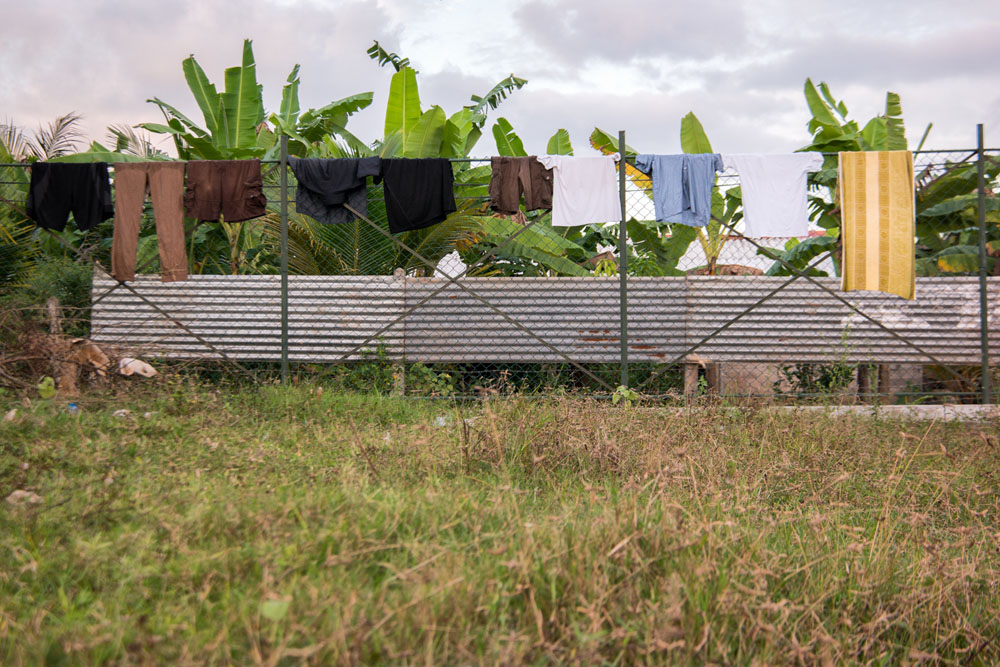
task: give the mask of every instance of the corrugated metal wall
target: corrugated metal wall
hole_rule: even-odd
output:
[[[360,358],[360,351],[383,343],[390,357],[429,362],[560,362],[570,358],[581,363],[620,361],[618,278],[464,278],[461,283],[479,298],[441,278],[407,278],[388,276],[289,276],[289,358],[294,361],[327,362]],[[978,282],[976,278],[919,278],[915,302],[876,293],[840,293],[847,301],[920,348],[922,352],[866,320],[820,288],[800,278],[699,348],[697,354],[712,361],[791,362],[831,360],[928,363],[927,353],[947,363],[979,364]],[[215,357],[249,360],[279,360],[281,351],[280,276],[194,276],[184,283],[162,283],[155,276],[141,276],[126,289],[99,272],[93,286],[92,336],[95,341],[140,350],[146,355],[182,358]],[[629,359],[635,362],[672,360],[784,283],[788,278],[691,276],[680,278],[630,278],[628,283]],[[991,319],[1000,323],[1000,278],[990,278]],[[1000,327],[990,331],[990,349],[1000,351]],[[838,291],[838,279],[820,279],[821,283]],[[408,308],[414,311],[393,324]]]
[[[910,301],[875,292],[840,292],[840,279],[821,278],[816,281],[831,289],[863,313],[897,333],[903,340],[898,339],[815,285],[800,278],[708,342],[698,353],[715,361],[750,361],[803,362],[841,359],[847,361],[877,361],[885,363],[925,362],[928,358],[912,345],[944,362],[975,365],[980,361],[979,286],[977,277],[917,278],[916,300]],[[786,278],[689,276],[687,305],[688,343],[693,344],[731,320],[788,279]],[[990,279],[991,320],[1000,323],[1000,280]],[[991,350],[1000,345],[1000,330],[990,331]]]

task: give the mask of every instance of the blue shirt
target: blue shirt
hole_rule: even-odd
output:
[[[711,210],[711,196],[716,172],[724,169],[720,154],[689,154],[667,155],[639,154],[636,158],[635,166],[642,171],[652,175],[654,204],[656,220],[661,222],[678,223],[696,227],[705,227],[709,222]]]

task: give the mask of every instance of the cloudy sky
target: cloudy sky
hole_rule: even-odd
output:
[[[567,128],[580,155],[594,126],[610,132],[625,129],[628,143],[644,152],[677,153],[680,117],[692,110],[702,121],[717,152],[783,152],[808,144],[808,115],[802,94],[803,80],[826,81],[856,119],[866,120],[881,110],[887,89],[900,93],[912,147],[929,121],[935,123],[926,148],[959,148],[975,145],[975,123],[986,123],[987,144],[1000,146],[1000,3],[995,0],[812,0],[615,0],[178,0],[170,3],[127,0],[34,0],[3,3],[5,32],[0,52],[0,120],[31,128],[74,109],[84,116],[88,137],[103,140],[107,124],[161,121],[156,108],[144,101],[155,95],[201,119],[181,73],[181,60],[192,53],[221,89],[223,68],[240,64],[242,38],[252,38],[267,109],[277,107],[283,82],[294,64],[301,64],[300,100],[304,109],[362,91],[374,91],[375,103],[352,119],[350,129],[366,140],[380,136],[391,68],[380,68],[364,53],[374,40],[408,58],[417,69],[422,105],[439,104],[450,114],[512,72],[530,82],[491,114],[490,126],[499,114],[511,121],[530,152],[544,152],[547,138],[558,128]],[[488,131],[474,153],[485,156],[496,152]]]

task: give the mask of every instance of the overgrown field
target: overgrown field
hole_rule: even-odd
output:
[[[61,404],[0,398],[0,407],[18,412],[0,424],[0,493],[28,492],[0,508],[0,663],[325,663],[388,662],[452,664],[546,662],[785,663],[937,661],[982,664],[1000,661],[1000,452],[996,424],[913,423],[719,408],[679,411],[573,400],[495,400],[465,405],[324,392],[316,388],[216,390],[166,382],[144,394],[92,394],[73,415]]]

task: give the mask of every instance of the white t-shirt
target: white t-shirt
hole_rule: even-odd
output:
[[[742,154],[722,155],[725,168],[735,170],[740,176],[745,227],[745,236],[753,238],[776,237],[808,237],[807,174],[819,170],[823,163],[823,155],[815,152],[771,155],[765,154]]]
[[[621,207],[619,195],[618,180],[615,163],[620,157],[616,154],[608,156],[578,157],[561,155],[542,155],[537,158],[543,166],[553,171],[553,202],[552,225],[564,227],[581,225],[598,222],[621,221]]]

